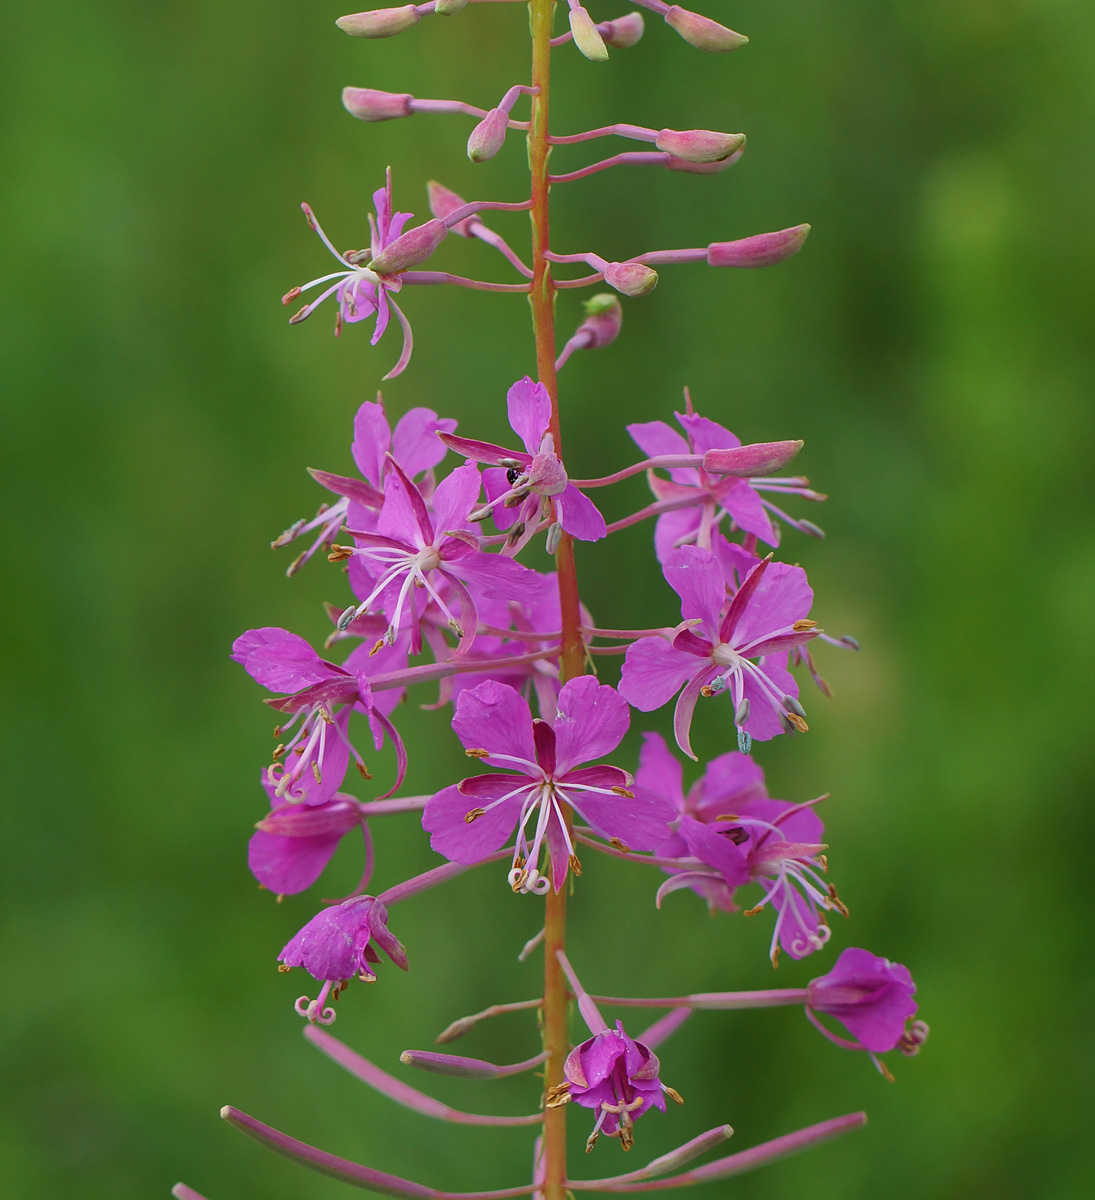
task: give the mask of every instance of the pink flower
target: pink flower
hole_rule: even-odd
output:
[[[373,896],[358,896],[323,910],[309,921],[284,947],[278,957],[284,971],[301,965],[317,980],[325,982],[315,1001],[303,996],[296,1001],[297,1012],[314,1023],[329,1024],[335,1019],[335,1009],[325,1006],[329,994],[334,1000],[355,976],[367,982],[376,980],[370,965],[380,962],[377,946],[401,969],[408,970],[406,951],[387,927],[387,909]]]
[[[692,716],[698,699],[728,690],[733,700],[733,719],[743,739],[767,740],[781,732],[808,729],[798,697],[798,685],[786,669],[768,658],[816,637],[815,623],[807,618],[813,595],[802,569],[764,559],[754,566],[728,603],[723,568],[712,553],[692,545],[673,550],[663,566],[664,576],[681,598],[683,624],[671,641],[659,636],[643,638],[629,646],[621,673],[620,694],[640,711],[654,711],[680,691],[674,718],[677,745],[694,760],[689,738]]]
[[[444,433],[440,438],[453,450],[474,461],[492,464],[498,469],[484,471],[483,480],[489,503],[475,513],[477,521],[492,512],[498,529],[521,528],[511,540],[514,553],[531,539],[545,520],[579,540],[594,541],[606,536],[605,522],[596,506],[569,481],[549,430],[552,403],[545,387],[526,376],[511,387],[506,397],[510,424],[525,445],[525,453],[488,443]],[[549,551],[554,536],[549,530]]]
[[[581,871],[566,818],[566,807],[604,839],[624,843],[633,850],[650,851],[665,840],[673,811],[669,800],[632,791],[632,776],[615,766],[580,766],[614,751],[629,726],[628,706],[615,690],[586,675],[563,684],[553,721],[533,720],[528,704],[514,689],[491,680],[460,694],[452,726],[471,757],[514,768],[519,773],[479,775],[436,793],[427,804],[422,819],[435,850],[456,863],[475,864],[502,847],[516,828],[517,836],[509,882],[515,892],[543,894],[552,886],[559,892],[570,868]],[[540,858],[545,846],[552,860],[550,884]]]
[[[339,335],[343,322],[354,323],[376,316],[371,342],[375,346],[386,330],[393,310],[402,327],[404,335],[402,355],[396,365],[384,378],[393,378],[401,373],[409,362],[413,346],[413,339],[408,321],[391,296],[402,288],[398,274],[378,274],[362,264],[375,258],[402,234],[404,226],[413,214],[393,212],[391,172],[389,168],[385,186],[372,194],[376,216],[370,215],[370,250],[342,252],[337,251],[316,220],[311,208],[305,203],[302,207],[310,226],[319,236],[323,243],[345,269],[320,277],[290,290],[283,298],[284,305],[290,303],[305,291],[322,284],[328,285],[318,297],[307,304],[290,319],[291,325],[303,321],[326,299],[334,293],[338,307],[335,331]]]
[[[655,532],[655,547],[659,560],[664,562],[675,547],[696,542],[710,549],[710,534],[727,518],[738,528],[773,547],[780,545],[779,527],[772,521],[770,514],[816,537],[822,533],[813,523],[793,519],[760,493],[797,494],[814,501],[825,498],[809,489],[805,477],[768,477],[746,478],[712,474],[700,468],[670,468],[668,481],[651,472],[647,475],[653,492],[665,509],[658,519]],[[740,447],[741,441],[726,428],[689,410],[675,415],[685,433],[683,437],[663,421],[633,424],[627,427],[632,439],[648,456],[694,454]]]
[[[907,968],[857,947],[843,950],[832,969],[825,975],[811,981],[807,989],[807,1012],[814,1024],[835,1044],[881,1053],[900,1047],[906,1054],[915,1054],[926,1035],[926,1027],[910,1032],[906,1027],[918,1008],[912,997],[917,989]],[[840,1022],[857,1041],[851,1044],[833,1034],[816,1019],[815,1013],[825,1013]]]

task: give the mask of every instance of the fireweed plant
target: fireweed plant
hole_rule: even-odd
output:
[[[733,1133],[721,1124],[640,1168],[612,1178],[577,1178],[565,1152],[567,1105],[588,1109],[588,1151],[604,1135],[631,1149],[640,1117],[682,1097],[663,1080],[657,1050],[694,1010],[797,1006],[830,1042],[873,1058],[895,1049],[914,1055],[925,1037],[908,969],[860,948],[848,948],[804,988],[649,997],[591,995],[567,956],[566,901],[593,852],[652,868],[651,901],[690,889],[711,909],[770,921],[770,960],[805,958],[827,947],[831,914],[848,914],[828,876],[819,798],[796,802],[769,797],[752,745],[808,729],[793,668],[804,667],[824,693],[810,644],[822,640],[856,648],[853,638],[829,638],[810,616],[813,595],[803,569],[775,560],[784,530],[823,536],[796,512],[800,501],[821,501],[802,476],[783,473],[802,445],[794,440],[748,445],[686,401],[674,419],[628,426],[642,459],[597,479],[571,479],[565,464],[556,375],[574,353],[607,345],[621,332],[621,301],[651,292],[662,266],[686,262],[747,269],[776,264],[801,249],[808,225],[690,249],[656,250],[621,261],[549,248],[550,188],[624,164],[713,175],[742,155],[744,135],[615,124],[564,136],[549,133],[551,51],[571,44],[594,64],[641,38],[645,20],[638,11],[598,24],[576,0],[569,0],[569,30],[553,37],[553,0],[530,0],[532,72],[488,111],[462,102],[346,87],[344,107],[365,122],[444,112],[475,117],[466,153],[475,164],[492,158],[512,132],[527,139],[531,194],[520,202],[466,201],[436,182],[429,184],[430,221],[395,211],[390,173],[374,194],[367,249],[338,252],[306,204],[304,213],[338,268],[288,292],[287,305],[308,294],[294,324],[331,299],[337,325],[370,324],[374,345],[397,325],[403,346],[387,379],[405,370],[413,348],[403,289],[436,284],[516,293],[532,306],[536,376],[516,380],[505,394],[512,435],[503,446],[456,433],[457,421],[419,406],[391,425],[381,401],[362,403],[354,422],[355,477],[312,472],[333,499],[277,539],[275,547],[309,537],[290,574],[321,550],[342,566],[354,599],[332,612],[323,653],[284,628],[256,628],[236,639],[232,656],[265,691],[280,720],[272,763],[260,775],[270,804],[249,844],[249,866],[261,884],[279,896],[313,885],[345,836],[363,839],[362,882],[350,897],[322,909],[280,951],[280,971],[302,970],[313,981],[295,1005],[314,1044],[361,1080],[420,1115],[468,1124],[535,1128],[532,1178],[500,1190],[454,1194],[329,1155],[228,1107],[224,1119],[272,1149],[325,1174],[392,1197],[562,1200],[568,1192],[638,1193],[728,1178],[862,1125],[863,1113],[840,1116],[682,1171]],[[436,1041],[451,1043],[484,1019],[515,1010],[538,1010],[542,1046],[510,1066],[433,1051],[404,1051],[401,1062],[430,1072],[486,1079],[536,1071],[543,1082],[529,1115],[485,1116],[456,1111],[381,1070],[328,1033],[341,992],[409,960],[395,933],[399,904],[480,864],[486,884],[543,909],[543,929],[520,954],[544,953],[543,993],[534,999],[495,1005],[453,1022]],[[681,608],[656,629],[600,628],[580,601],[573,546],[652,519],[654,551]],[[431,796],[399,796],[408,757],[392,714],[409,690],[432,683],[428,707],[449,713],[470,773]],[[444,864],[373,893],[372,818],[415,813]],[[515,271],[516,282],[486,282],[421,267],[451,233],[485,242]],[[388,38],[429,17],[456,15],[470,0],[433,0],[339,18],[340,29],[358,38]],[[734,51],[748,40],[707,17],[655,0],[638,1],[698,51]],[[680,754],[695,760],[689,730],[697,703],[721,705],[730,744],[685,791]],[[344,790],[351,764],[369,781],[358,743],[395,746],[395,781],[364,803]],[[676,749],[649,732],[634,772],[616,757],[634,712],[649,713],[673,702]],[[653,148],[619,152],[562,175],[548,172],[552,147],[621,137]],[[646,472],[654,500],[631,515],[607,524],[596,501],[600,488]],[[557,349],[555,292],[603,284],[577,331]],[[490,210],[529,211],[533,239],[528,262],[483,221]],[[666,1014],[635,1036],[602,1009],[665,1008]],[[623,655],[619,687],[599,682],[592,668],[600,655]],[[568,1042],[568,1006],[574,1001],[590,1035],[576,1047]],[[547,575],[517,560],[525,548],[554,555],[555,571]],[[553,278],[554,264],[588,266],[580,277]],[[437,469],[451,452],[461,461],[439,479]],[[199,1195],[180,1183],[176,1197]]]

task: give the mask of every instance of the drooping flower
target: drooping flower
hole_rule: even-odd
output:
[[[267,703],[291,718],[275,732],[279,736],[298,727],[287,742],[279,744],[264,778],[280,802],[323,806],[335,795],[342,783],[352,756],[363,776],[369,777],[364,761],[350,740],[348,729],[351,712],[356,710],[367,716],[378,750],[386,733],[397,750],[397,788],[402,781],[407,759],[403,743],[387,716],[402,696],[402,688],[383,692],[374,699],[364,667],[371,664],[372,671],[395,670],[407,665],[406,639],[390,648],[383,661],[370,664],[366,647],[355,648],[342,667],[319,657],[304,639],[279,627],[264,627],[243,633],[233,644],[232,657],[260,684],[285,698]]]
[[[846,948],[827,974],[811,981],[807,989],[807,1014],[823,1034],[836,1044],[881,1053],[900,1047],[905,1054],[915,1054],[926,1035],[926,1027],[910,1032],[907,1027],[918,1007],[913,998],[916,988],[908,968],[859,948]],[[835,1035],[815,1017],[822,1012],[840,1022],[856,1041],[852,1044]]]
[[[300,966],[324,985],[316,999],[311,1001],[306,995],[298,998],[295,1005],[297,1012],[312,1022],[329,1025],[337,1016],[333,1007],[325,1007],[328,997],[335,999],[355,976],[366,982],[374,982],[376,977],[370,966],[380,962],[377,946],[402,970],[408,969],[405,949],[387,928],[387,909],[373,896],[358,896],[323,910],[310,920],[283,948],[278,957],[284,971]]]
[[[296,522],[272,543],[272,548],[281,548],[306,533],[319,530],[315,540],[288,568],[287,574],[294,575],[321,547],[333,543],[339,529],[347,522],[357,529],[372,529],[383,502],[383,480],[384,466],[389,452],[413,481],[419,476],[418,485],[427,500],[435,489],[431,469],[441,462],[446,451],[436,434],[455,431],[456,420],[439,417],[432,409],[421,407],[411,408],[399,419],[393,431],[384,412],[382,396],[378,393],[376,402],[363,402],[355,416],[352,453],[362,480],[316,469],[310,472],[318,482],[339,497],[333,505],[323,504],[313,520]]]
[[[489,503],[475,513],[479,520],[491,512],[499,529],[514,530],[508,547],[514,554],[533,537],[543,521],[551,521],[555,534],[549,529],[549,551],[560,528],[579,540],[594,541],[606,536],[605,522],[596,506],[569,481],[550,432],[551,402],[546,387],[526,376],[509,388],[507,402],[510,425],[521,439],[526,451],[515,451],[490,443],[443,433],[440,438],[453,450],[474,461],[493,464],[482,476]]]
[[[651,471],[647,478],[658,502],[665,505],[655,529],[655,546],[658,559],[664,563],[675,547],[693,543],[709,550],[711,534],[728,518],[738,528],[775,548],[780,543],[779,529],[772,516],[816,537],[822,533],[814,524],[792,518],[763,494],[795,494],[814,501],[825,497],[811,490],[804,476],[745,478],[712,474],[700,468],[670,468],[668,481]],[[683,437],[662,420],[626,426],[635,443],[650,457],[672,454],[703,454],[707,451],[740,447],[741,441],[726,428],[691,411],[690,402],[686,413],[674,414],[685,433]]]
[[[474,864],[502,847],[516,828],[517,836],[509,882],[515,892],[544,894],[551,885],[559,892],[570,868],[581,873],[573,838],[567,824],[567,807],[601,837],[639,851],[651,851],[665,839],[674,810],[670,801],[634,790],[630,774],[614,766],[581,766],[616,749],[629,724],[628,706],[615,690],[585,675],[563,684],[553,722],[532,718],[528,704],[513,688],[490,680],[460,694],[452,726],[471,757],[514,768],[519,774],[489,774],[469,778],[436,794],[427,804],[422,819],[435,850],[456,863]],[[550,883],[540,857],[546,846],[552,862]]]
[[[387,173],[385,186],[373,193],[375,216],[369,215],[370,249],[340,253],[327,237],[307,204],[301,205],[310,226],[319,236],[325,246],[345,269],[320,277],[290,290],[282,299],[288,305],[305,291],[323,284],[329,285],[321,293],[290,318],[291,325],[303,321],[326,299],[334,293],[338,307],[335,329],[337,337],[343,322],[354,323],[376,316],[371,342],[375,346],[386,330],[393,310],[400,323],[404,337],[402,353],[397,363],[384,378],[388,380],[399,375],[409,362],[413,347],[413,338],[409,322],[391,296],[401,289],[402,283],[398,274],[378,274],[362,264],[374,259],[402,234],[404,227],[414,214],[393,211],[391,169]]]
[[[504,556],[480,552],[477,538],[468,531],[468,515],[481,489],[478,469],[469,463],[455,470],[436,487],[432,516],[421,492],[389,455],[383,505],[374,533],[352,529],[357,545],[333,547],[333,556],[356,559],[370,571],[372,587],[364,599],[344,613],[339,625],[343,627],[375,605],[380,605],[390,621],[383,641],[393,645],[401,629],[409,626],[412,654],[421,651],[421,619],[414,591],[423,589],[460,640],[455,654],[464,654],[474,641],[478,617],[472,591],[490,599],[538,599],[544,585],[542,576]]]
[[[680,1103],[679,1096],[659,1080],[660,1060],[647,1046],[630,1038],[625,1031],[621,1021],[617,1020],[615,1029],[603,1028],[572,1050],[564,1062],[565,1081],[549,1094],[548,1107],[571,1101],[595,1111],[597,1120],[585,1146],[590,1151],[600,1135],[619,1138],[624,1151],[631,1149],[634,1140],[633,1125],[651,1106],[666,1111],[665,1095],[669,1094]]]
[[[808,619],[813,594],[802,569],[764,559],[755,565],[728,603],[723,569],[713,554],[694,545],[674,549],[663,566],[664,576],[681,598],[683,623],[671,641],[657,635],[640,639],[629,647],[622,670],[620,692],[636,709],[653,712],[681,690],[674,717],[677,744],[695,760],[688,736],[697,700],[728,690],[733,700],[734,723],[744,739],[766,740],[782,732],[808,729],[798,697],[798,685],[788,671],[769,657],[817,637],[816,623]]]

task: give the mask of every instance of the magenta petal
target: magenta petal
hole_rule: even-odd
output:
[[[457,786],[451,786],[434,795],[426,804],[422,819],[423,828],[431,834],[430,844],[435,851],[454,862],[470,865],[479,862],[504,845],[518,823],[524,794],[520,794],[490,810],[470,823],[466,819],[467,813],[480,805],[475,800],[461,794]]]
[[[646,455],[652,458],[664,455],[688,455],[692,451],[685,439],[663,420],[645,423],[635,423],[627,426],[627,432]],[[670,477],[678,483],[695,484],[699,478],[694,468],[674,468],[669,470]]]
[[[531,713],[527,703],[512,687],[488,680],[460,694],[452,724],[453,729],[466,749],[486,749],[494,753],[513,756],[531,764],[536,762]],[[539,773],[535,767],[509,763],[511,769]]]
[[[467,808],[486,805],[519,788],[532,786],[527,776],[507,773],[492,773],[466,778],[456,785],[461,795],[469,801]]]
[[[541,597],[545,589],[545,579],[539,573],[506,556],[473,551],[463,554],[449,568],[466,580],[476,591],[487,599],[509,600],[535,604]],[[451,540],[445,544],[444,556],[447,560],[453,544]]]
[[[710,761],[705,772],[699,797],[693,807],[693,814],[701,821],[710,822],[718,815],[725,813],[743,814],[745,804],[768,803],[763,769],[749,756],[733,750]],[[759,809],[753,814],[770,820],[763,809]],[[797,840],[811,841],[816,839],[803,837]]]
[[[712,449],[729,449],[741,447],[740,439],[724,427],[713,421],[693,413],[675,413],[676,418],[688,434],[693,452],[701,455]]]
[[[635,775],[635,783],[647,792],[662,796],[672,802],[676,810],[683,812],[685,808],[682,765],[675,755],[670,752],[664,739],[660,734],[649,732],[643,735],[643,744],[639,756],[639,767]]]
[[[728,486],[720,487],[718,493],[720,503],[730,515],[739,528],[754,535],[766,544],[774,547],[779,545],[779,532],[769,517],[759,495],[745,479],[734,479]]]
[[[586,675],[569,681],[561,688],[554,726],[556,741],[557,776],[562,776],[582,763],[603,757],[615,749],[627,731],[630,721],[628,704],[612,686],[599,684],[593,676]]]
[[[457,426],[457,421],[450,418],[441,418],[430,408],[416,407],[407,411],[397,424],[391,438],[391,449],[393,455],[409,476],[413,477],[439,464],[444,457],[445,447],[437,434],[442,433],[452,434]]]
[[[912,998],[916,989],[909,971],[903,966],[858,948],[845,949],[830,972],[809,984],[806,1004],[815,1011],[827,1013],[842,1023],[865,1048],[877,1054],[893,1049],[902,1037],[907,1019],[915,1015],[918,1006]]]
[[[719,640],[719,618],[726,599],[726,591],[723,571],[718,561],[712,553],[697,546],[682,546],[668,557],[663,569],[666,580],[681,598],[682,620],[700,619],[702,623],[699,628],[713,644]]]
[[[248,866],[261,885],[277,895],[292,895],[307,889],[316,881],[333,855],[343,835],[339,832],[315,836],[282,836],[258,830],[251,837],[248,848]]]
[[[669,824],[677,815],[676,807],[670,799],[635,786],[633,797],[574,791],[572,801],[600,835],[606,839],[617,838],[632,850],[647,852],[655,851],[664,843],[670,832]],[[567,780],[563,780],[562,785],[565,791]]]
[[[434,513],[433,522],[438,534],[468,528],[468,514],[477,504],[481,490],[481,481],[478,469],[475,465],[467,463],[453,471],[437,486],[432,499]]]
[[[549,426],[551,415],[551,402],[548,392],[542,383],[535,383],[527,376],[512,385],[507,394],[507,408],[510,425],[521,439],[529,454],[534,455],[539,452],[541,441]]]
[[[421,495],[389,457],[384,483],[384,503],[377,521],[377,535],[420,548],[433,544],[433,531]],[[411,489],[415,492],[412,498]]]
[[[681,819],[679,832],[686,844],[691,855],[719,871],[728,886],[733,889],[749,882],[750,872],[747,856],[728,836],[730,826],[726,824],[705,824],[686,814]]]
[[[756,641],[775,631],[792,625],[798,620],[807,618],[813,601],[813,593],[808,583],[806,573],[802,568],[778,562],[771,562],[740,614],[733,630],[733,645],[740,646]]]
[[[694,542],[701,523],[702,516],[701,505],[704,494],[696,488],[696,503],[691,506],[665,513],[658,517],[655,528],[654,542],[656,555],[660,563],[665,564],[681,544]]]
[[[264,627],[248,631],[236,639],[232,648],[232,659],[240,664],[258,682],[272,691],[290,694],[329,678],[334,672],[331,665],[322,660],[304,639],[280,627]]]
[[[502,468],[488,468],[482,472],[482,480],[488,502],[492,503],[513,490],[507,478],[507,470]],[[510,528],[518,519],[521,506],[507,507],[499,502],[492,510],[492,517],[497,528],[504,531]],[[533,497],[537,502],[539,498]]]
[[[354,439],[351,448],[355,463],[364,478],[377,488],[382,486],[385,457],[391,445],[391,431],[381,403],[366,401],[359,408],[354,421]]]
[[[750,817],[777,824],[781,834],[790,842],[817,844],[824,840],[824,824],[814,808],[801,808],[786,820],[778,820],[785,813],[798,807],[786,801],[770,799],[754,799],[728,810],[744,817]]]
[[[591,500],[572,484],[568,484],[559,498],[562,514],[562,528],[578,540],[587,541],[596,541],[605,537],[607,531],[603,516]]]
[[[467,459],[498,466],[500,459],[513,459],[528,464],[532,457],[522,452],[514,452],[496,444],[446,433],[440,440],[450,449]]]
[[[702,688],[718,674],[717,668],[712,665],[703,669],[689,681],[680,694],[674,710],[674,733],[679,748],[695,761],[699,760],[690,746],[690,729],[695,707],[700,697]]]
[[[765,741],[786,732],[779,716],[782,709],[775,700],[770,689],[764,687],[755,680],[751,672],[747,671],[743,673],[743,694],[750,704],[749,715],[743,728],[754,740]],[[764,664],[761,669],[776,685],[776,691],[797,696],[797,684],[789,673],[780,668]]]
[[[627,650],[621,673],[619,692],[633,707],[643,711],[653,711],[665,704],[697,670],[700,665],[695,656],[677,651],[661,637],[647,637],[633,643]]]
[[[580,784],[586,786],[605,788],[621,787],[629,790],[635,781],[631,775],[620,768],[605,764],[600,764],[573,770],[567,773],[565,783],[570,784]]]

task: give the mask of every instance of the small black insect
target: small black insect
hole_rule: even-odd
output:
[[[520,469],[516,468],[508,468],[506,474],[507,481],[511,486],[515,484],[521,473]]]

